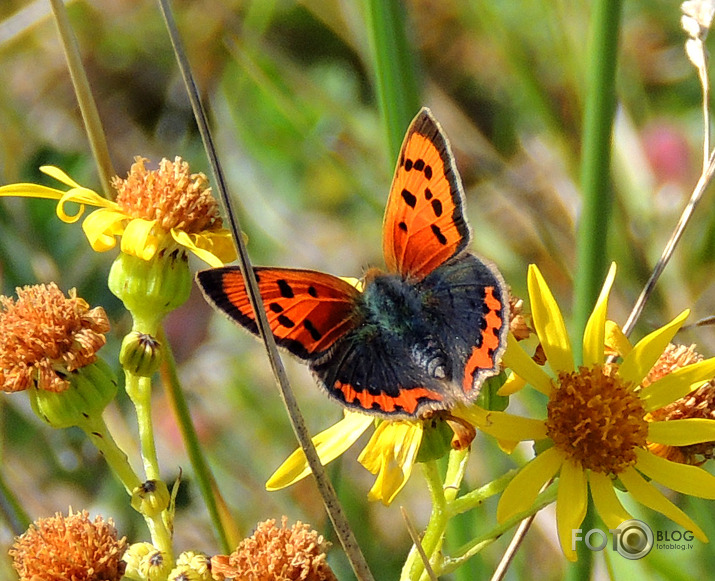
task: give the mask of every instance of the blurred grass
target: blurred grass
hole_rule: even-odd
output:
[[[177,17],[213,120],[220,151],[255,263],[314,268],[356,277],[368,266],[381,264],[381,220],[394,162],[386,145],[372,73],[373,59],[361,3],[207,0],[175,2]],[[410,45],[424,81],[422,95],[450,137],[467,190],[467,211],[475,233],[473,249],[497,263],[514,292],[524,297],[526,264],[537,262],[564,309],[569,314],[576,260],[575,224],[581,204],[578,175],[585,93],[586,33],[591,3],[412,0],[404,4]],[[685,58],[677,3],[656,0],[625,3],[617,83],[618,105],[613,152],[614,207],[606,258],[620,263],[610,316],[623,322],[699,174],[701,130],[698,79]],[[330,533],[318,496],[309,480],[279,493],[265,493],[264,481],[296,445],[259,344],[210,311],[197,294],[167,324],[200,438],[231,509],[246,531],[260,520],[288,515]],[[181,154],[199,171],[208,170],[159,16],[153,1],[74,2],[69,9],[107,134],[114,165],[122,175],[137,154],[157,160]],[[99,187],[52,20],[30,21],[9,32],[1,25],[30,2],[11,0],[0,4],[0,182],[39,181],[39,164],[59,164],[84,186]],[[22,394],[2,398],[2,474],[32,518],[82,507],[113,515],[121,532],[134,541],[147,536],[94,450],[75,431],[51,432],[34,419]],[[112,256],[91,253],[79,227],[60,223],[50,202],[2,199],[0,203],[0,280],[4,294],[18,286],[52,280],[107,308],[113,325],[110,355],[129,324],[105,283]],[[419,529],[428,513],[419,469],[392,508],[365,503],[372,478],[350,455],[330,468],[356,534],[379,579],[395,579],[410,544],[397,505],[405,505]],[[686,307],[693,308],[692,321],[715,313],[715,216],[711,192],[687,233],[633,336],[639,337]],[[169,481],[184,469],[177,529],[178,549],[196,548],[215,553],[212,533],[162,390],[156,391],[160,462]],[[567,568],[554,540],[553,515],[539,515],[508,577],[560,579]],[[704,578],[715,564],[709,547],[696,542],[694,551],[653,553],[640,562],[611,559],[620,573],[662,579],[678,574]],[[302,365],[286,361],[311,429],[318,432],[340,417],[340,410],[323,397]],[[474,487],[519,464],[520,452],[506,458],[489,439],[477,437],[467,480]],[[491,528],[495,505],[461,517],[452,547]],[[485,578],[509,540],[503,538],[470,562],[462,578]],[[134,428],[121,398],[108,419],[130,448]],[[708,327],[685,331],[678,340],[697,343],[706,355],[715,352],[715,333]],[[688,498],[686,510],[714,538],[711,505]],[[0,578],[11,578],[5,550],[13,540],[5,522],[0,528]],[[634,512],[655,528],[676,528],[650,511]],[[341,580],[351,577],[337,549],[331,555]],[[539,410],[535,396],[522,405]],[[604,553],[594,557],[602,568]]]

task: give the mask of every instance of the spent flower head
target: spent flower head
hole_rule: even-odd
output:
[[[105,333],[109,331],[109,322],[102,307],[91,308],[72,288],[66,297],[55,283],[22,287],[17,289],[17,299],[0,295],[0,387],[3,391],[12,392],[35,387],[41,390],[60,392],[68,389],[70,384],[67,374],[97,361],[96,353],[105,343]]]
[[[52,517],[39,519],[23,534],[16,538],[10,552],[14,567],[18,573],[21,581],[118,581],[122,578],[125,567],[122,557],[126,547],[126,538],[118,539],[112,518],[105,521],[100,515],[91,520],[87,511],[73,513],[71,508],[67,517],[59,513]]]
[[[610,289],[615,276],[615,265],[610,271],[583,335],[583,365],[576,367],[570,342],[561,312],[538,269],[532,265],[529,270],[528,284],[534,326],[553,376],[535,363],[511,335],[504,359],[504,364],[548,397],[547,420],[528,419],[501,412],[469,408],[458,412],[485,432],[507,442],[530,440],[539,441],[540,453],[520,470],[502,494],[497,510],[497,519],[502,522],[530,508],[540,491],[552,478],[558,476],[556,510],[557,527],[563,553],[571,560],[577,559],[570,532],[580,527],[586,513],[589,490],[597,511],[607,526],[613,529],[631,517],[618,498],[613,484],[616,477],[635,500],[665,515],[705,542],[706,538],[701,529],[648,480],[654,481],[681,493],[711,499],[715,498],[715,477],[698,467],[672,462],[651,452],[648,444],[691,445],[715,439],[715,420],[688,418],[666,421],[648,421],[646,415],[686,395],[715,373],[715,358],[690,365],[658,379],[646,387],[639,386],[685,320],[687,311],[638,342],[617,366],[607,365],[605,356],[606,314]]]
[[[259,523],[253,535],[243,540],[231,555],[216,555],[211,560],[211,571],[215,578],[221,580],[228,578],[240,579],[244,581],[337,581],[335,576],[327,563],[325,552],[330,546],[322,536],[305,524],[297,522],[291,527],[287,527],[287,518],[284,516],[279,527],[274,519]]]

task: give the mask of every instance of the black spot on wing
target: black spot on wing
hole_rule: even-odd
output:
[[[438,199],[432,199],[431,203],[434,213],[436,217],[440,217],[441,216],[443,211],[443,207],[441,201]]]
[[[311,336],[313,340],[317,341],[321,339],[322,335],[312,323],[309,319],[305,319],[303,323],[304,326]]]
[[[269,304],[269,308],[272,312],[276,313],[280,313],[284,310],[282,306],[279,304],[274,302]]]
[[[447,244],[447,239],[441,231],[441,230],[438,225],[432,223],[431,228],[431,229],[433,233],[437,239],[440,244],[445,245]]]
[[[402,197],[409,207],[414,208],[416,204],[417,200],[414,194],[408,190],[407,189],[403,189],[401,193]]]
[[[291,328],[295,326],[295,322],[291,319],[285,315],[282,314],[277,317],[277,321],[283,326],[289,328]]]
[[[294,298],[294,293],[291,287],[287,282],[287,281],[283,279],[279,279],[277,282],[281,296],[285,298]]]

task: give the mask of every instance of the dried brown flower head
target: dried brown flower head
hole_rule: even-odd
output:
[[[510,330],[516,339],[520,341],[525,339],[535,332],[534,331],[529,324],[527,317],[523,312],[524,301],[520,298],[516,297],[510,292],[509,308],[510,318]]]
[[[648,421],[665,421],[677,419],[696,418],[715,420],[715,378],[687,395],[662,408],[656,410],[646,416]],[[704,358],[696,351],[694,345],[687,346],[670,344],[649,373],[643,384],[643,387],[683,367],[700,361]],[[671,446],[649,442],[648,447],[651,452],[670,460],[682,463],[699,465],[715,457],[715,442],[707,442],[688,446]]]
[[[16,289],[18,299],[0,296],[0,389],[7,392],[25,390],[34,384],[40,389],[56,392],[64,391],[70,384],[64,377],[65,373],[93,363],[97,357],[95,352],[105,344],[105,334],[109,329],[109,323],[105,312],[100,306],[90,309],[87,303],[76,295],[76,291],[71,289],[67,298],[54,282]]]
[[[117,203],[122,211],[133,218],[140,218],[151,221],[155,220],[163,230],[179,229],[191,234],[197,234],[207,230],[218,230],[222,225],[218,205],[211,193],[206,176],[201,173],[190,174],[188,163],[177,156],[173,162],[162,158],[158,170],[147,170],[144,165],[148,160],[137,156],[126,179],[114,177],[113,184],[118,193]]]
[[[212,573],[216,579],[234,578],[243,581],[335,581],[336,578],[325,560],[325,552],[329,545],[317,532],[310,529],[309,525],[298,522],[291,527],[287,528],[287,518],[283,516],[281,527],[277,527],[275,518],[259,523],[253,535],[243,540],[235,551],[230,556],[220,555],[211,558]]]
[[[124,571],[124,563],[121,559],[126,547],[126,538],[117,539],[117,533],[111,518],[106,522],[98,515],[92,522],[87,511],[73,513],[71,508],[67,517],[58,513],[53,517],[37,519],[23,535],[16,538],[10,552],[14,567],[18,573],[21,581],[117,581],[122,578]]]

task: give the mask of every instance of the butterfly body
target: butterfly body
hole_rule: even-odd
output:
[[[347,408],[394,419],[417,417],[429,410],[451,409],[457,402],[474,400],[484,379],[499,372],[499,362],[505,346],[508,316],[507,288],[497,270],[465,250],[471,234],[463,212],[464,201],[461,184],[446,137],[427,109],[423,109],[410,126],[399,159],[385,215],[383,246],[388,271],[369,270],[364,277],[362,292],[340,278],[315,271],[259,267],[255,270],[270,326],[278,344],[306,362],[328,395]],[[257,335],[257,326],[242,277],[236,266],[198,272],[197,279],[208,300],[238,323]]]

